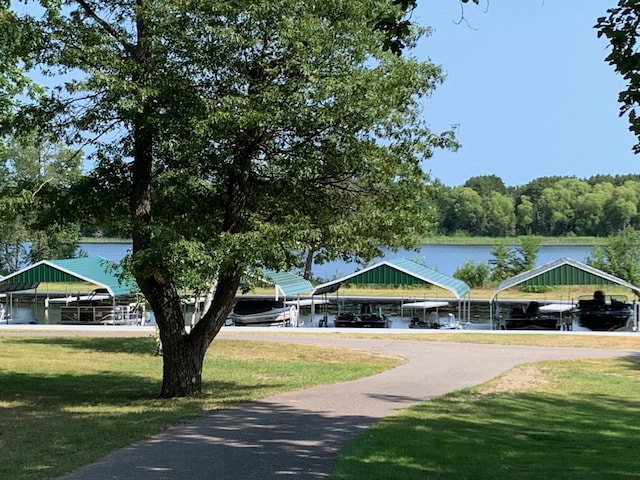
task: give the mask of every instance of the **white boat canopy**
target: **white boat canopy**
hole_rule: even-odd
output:
[[[430,309],[449,306],[449,302],[441,301],[420,301],[416,302],[403,303],[401,306],[402,308],[425,309],[425,310]]]
[[[539,306],[538,310],[542,313],[563,313],[571,310],[576,306],[572,303],[553,303]]]

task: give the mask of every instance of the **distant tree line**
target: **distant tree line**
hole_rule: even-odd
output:
[[[440,234],[449,235],[503,237],[527,235],[552,236],[591,236],[606,237],[618,234],[626,229],[640,230],[640,175],[597,175],[584,180],[573,177],[541,177],[522,186],[507,187],[499,176],[491,175],[471,177],[462,186],[448,187],[436,181],[438,188],[433,200],[439,219],[438,228]]]

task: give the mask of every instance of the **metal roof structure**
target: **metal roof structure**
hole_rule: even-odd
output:
[[[633,291],[638,296],[640,296],[640,288],[637,287],[619,278],[585,264],[566,257],[564,257],[535,268],[510,278],[500,283],[492,296],[492,301],[502,291],[517,285],[532,286],[588,285],[618,285],[626,287]]]
[[[307,293],[311,292],[313,288],[310,282],[302,277],[289,272],[274,271],[265,269],[262,273],[262,280],[275,286],[277,291],[286,297],[294,296],[303,293]]]
[[[442,288],[451,292],[456,299],[462,299],[470,293],[470,287],[464,282],[420,264],[411,260],[401,258],[381,262],[349,275],[333,281],[317,286],[311,294],[312,296],[335,292],[344,284],[379,285],[421,285],[428,284]]]
[[[59,260],[43,260],[14,273],[0,279],[0,292],[13,292],[37,289],[41,284],[46,284],[48,290],[54,289],[56,293],[68,292],[73,285],[84,286],[83,290],[89,288],[106,290],[112,297],[127,295],[137,291],[137,286],[121,281],[118,277],[119,270],[117,264],[101,257],[93,256]]]
[[[76,290],[87,291],[98,289],[103,289],[112,297],[127,295],[138,291],[137,285],[121,281],[118,275],[121,270],[117,263],[98,256],[56,260],[46,260],[38,262],[10,275],[0,279],[0,293],[34,290],[40,287],[51,293],[65,293]],[[278,272],[270,270],[263,270],[261,281],[275,285],[277,291],[285,296],[292,296],[305,292],[311,292],[312,288],[311,282],[289,272]]]

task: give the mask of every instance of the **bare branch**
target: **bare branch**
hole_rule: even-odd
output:
[[[475,30],[479,30],[472,26],[469,22],[465,16],[465,11],[464,4],[468,3],[470,0],[459,0],[460,10],[460,18],[456,21],[453,22],[458,25],[464,22],[470,29]],[[486,5],[482,13],[487,13],[489,9],[489,0],[486,0]],[[479,0],[471,0],[471,1],[477,5],[479,4]]]
[[[46,179],[48,180],[43,181],[33,193],[32,191],[32,195],[35,197],[38,194],[40,190],[42,190],[45,186],[47,184],[52,180],[50,179]]]

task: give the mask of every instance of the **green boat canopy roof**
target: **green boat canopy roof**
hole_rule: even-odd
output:
[[[47,289],[56,289],[54,293],[64,293],[58,285],[63,284],[66,291],[72,291],[74,285],[89,285],[96,289],[104,289],[111,296],[122,296],[134,293],[139,290],[135,284],[124,283],[118,278],[119,268],[118,264],[101,257],[95,256],[58,260],[46,260],[38,262],[23,269],[0,279],[0,293],[21,291],[37,289],[41,284],[47,284]]]
[[[77,289],[86,290],[103,289],[110,295],[114,297],[128,295],[139,291],[135,283],[122,283],[118,277],[120,270],[119,265],[102,257],[95,256],[58,260],[47,260],[38,262],[19,271],[0,279],[0,293],[34,290],[39,288],[45,288],[47,293],[64,293],[73,292]],[[261,274],[261,280],[275,286],[278,292],[285,296],[292,296],[305,292],[311,292],[313,287],[309,281],[289,272],[278,272],[270,270],[264,270]]]
[[[275,271],[266,269],[262,271],[262,280],[267,283],[274,285],[279,292],[286,297],[294,296],[303,293],[307,293],[311,292],[313,288],[310,282],[302,277],[289,272]]]
[[[448,290],[458,299],[462,299],[470,293],[470,287],[464,282],[455,278],[437,271],[411,260],[401,258],[381,262],[339,279],[318,286],[312,291],[312,296],[336,292],[342,284],[392,285],[433,285]]]
[[[624,280],[585,264],[566,257],[564,257],[522,273],[508,279],[500,283],[492,296],[492,301],[502,291],[517,285],[526,286],[603,285],[619,285],[628,288],[633,291],[636,296],[640,296],[640,289]]]

